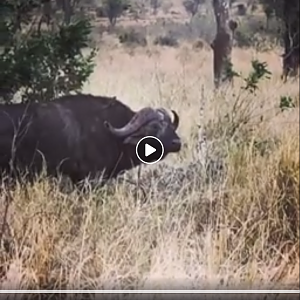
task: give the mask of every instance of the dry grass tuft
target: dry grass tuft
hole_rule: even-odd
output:
[[[299,119],[298,108],[281,113],[278,108],[281,94],[299,99],[299,87],[297,82],[289,82],[284,85],[280,80],[280,61],[275,53],[259,53],[234,49],[234,64],[237,70],[247,75],[252,57],[267,62],[273,74],[272,78],[261,82],[256,96],[241,91],[242,80],[236,80],[233,85],[214,95],[212,84],[211,53],[204,50],[194,52],[191,46],[185,45],[177,49],[150,48],[135,50],[134,54],[128,55],[121,49],[109,50],[103,49],[99,54],[99,63],[85,91],[95,94],[115,95],[135,109],[149,104],[176,109],[181,117],[179,132],[185,144],[181,155],[171,155],[157,166],[144,168],[143,176],[150,196],[143,202],[138,200],[130,185],[123,183],[102,188],[88,186],[85,192],[74,191],[67,193],[62,192],[58,185],[42,177],[32,186],[17,186],[9,192],[13,200],[10,205],[6,228],[0,252],[1,289],[50,288],[130,289],[223,288],[299,288]],[[208,140],[210,159],[220,159],[224,167],[221,178],[210,180],[198,165],[193,151],[196,143],[198,109],[201,97],[205,99],[205,124]],[[7,191],[3,189],[0,196],[1,211],[4,211]],[[179,186],[172,186],[180,169],[183,180]],[[165,185],[157,183],[168,176],[175,177]],[[187,172],[192,172],[191,179],[184,181]]]

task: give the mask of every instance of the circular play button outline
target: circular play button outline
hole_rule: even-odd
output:
[[[164,148],[163,144],[157,137],[153,136],[146,136],[139,140],[136,146],[136,154],[138,159],[142,162],[146,164],[151,165],[160,161],[162,158],[164,154]],[[140,158],[138,151],[138,148],[140,144],[143,140],[148,139],[146,138],[154,139],[158,141],[160,143],[161,147],[161,153],[160,157],[156,160],[151,162],[147,162]],[[153,148],[152,146],[149,147]],[[145,147],[147,145],[146,143]],[[155,152],[154,150],[153,154]],[[150,155],[153,153],[149,154]]]

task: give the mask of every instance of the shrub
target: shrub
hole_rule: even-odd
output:
[[[192,48],[195,50],[199,50],[203,49],[206,45],[205,41],[201,40],[203,39],[198,39],[193,43]]]
[[[145,36],[140,32],[137,31],[133,29],[128,30],[130,31],[125,31],[119,35],[119,40],[121,44],[124,44],[128,46],[132,46],[136,45],[143,46],[143,47],[147,45],[147,40]]]
[[[239,16],[243,16],[246,15],[247,11],[247,7],[242,3],[240,4],[238,4],[237,7],[237,13]]]
[[[0,36],[4,37],[2,40],[2,51],[0,54],[0,82],[1,98],[6,102],[12,102],[15,95],[19,93],[21,102],[28,102],[47,101],[60,95],[72,92],[79,92],[93,70],[94,64],[95,48],[87,56],[82,53],[82,49],[89,47],[91,30],[91,24],[89,19],[81,17],[76,19],[74,15],[71,19],[65,18],[60,22],[53,17],[56,26],[51,26],[48,24],[42,24],[46,26],[35,26],[36,20],[34,13],[37,7],[42,8],[41,2],[32,2],[22,5],[18,1],[14,7],[9,1],[5,1],[0,3],[0,12],[6,11],[6,18],[0,18]],[[15,15],[22,13],[22,17],[16,26]]]
[[[170,33],[168,33],[168,34],[156,37],[154,40],[154,45],[159,45],[164,46],[175,47],[179,46],[179,43],[177,39]]]
[[[106,11],[102,6],[98,6],[97,8],[96,6],[95,13],[96,11],[96,16],[99,18],[103,18],[107,17]]]
[[[264,49],[268,49],[268,48],[277,44],[281,42],[280,34],[281,28],[281,24],[275,18],[270,20],[268,29],[265,26],[265,22],[263,16],[256,16],[250,15],[245,17],[242,17],[238,27],[235,32],[235,37],[236,43],[238,47],[248,47],[252,46],[256,47],[256,49],[260,51]]]

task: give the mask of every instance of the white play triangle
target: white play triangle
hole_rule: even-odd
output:
[[[156,149],[148,144],[145,144],[145,155],[146,157],[157,151]]]

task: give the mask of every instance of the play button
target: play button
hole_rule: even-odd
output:
[[[145,144],[145,156],[147,157],[156,151],[156,149],[150,145],[149,144]]]
[[[158,138],[151,136],[146,136],[139,141],[136,146],[136,154],[139,160],[146,164],[153,164],[159,161],[163,156],[164,152],[164,148],[162,143]]]

